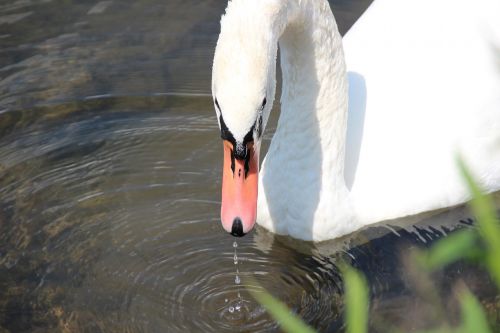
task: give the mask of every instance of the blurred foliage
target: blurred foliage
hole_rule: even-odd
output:
[[[461,172],[472,194],[471,208],[477,219],[478,225],[478,229],[480,237],[485,246],[483,256],[486,261],[486,265],[490,273],[494,279],[499,289],[500,287],[500,225],[496,215],[494,204],[491,197],[484,194],[483,193],[471,175],[462,159],[458,159],[458,164]]]
[[[353,268],[346,266],[342,268],[344,278],[345,288],[345,300],[346,306],[345,313],[348,333],[362,333],[367,332],[368,326],[368,320],[369,298],[367,283],[364,276],[359,272]]]
[[[471,194],[470,208],[476,219],[478,226],[474,229],[460,230],[438,241],[429,249],[416,251],[412,257],[413,261],[421,268],[426,278],[433,272],[459,260],[467,260],[484,266],[500,291],[500,223],[496,215],[495,208],[492,198],[484,193],[475,181],[464,161],[458,157],[457,164],[464,180]],[[345,320],[347,333],[363,333],[368,332],[368,312],[369,306],[368,285],[364,276],[353,268],[346,265],[341,265],[345,289]],[[465,285],[462,285],[458,293],[462,320],[461,324],[453,328],[445,324],[433,329],[424,331],[420,333],[490,333],[494,331],[489,324],[484,310],[481,304]],[[257,301],[264,305],[275,319],[281,323],[282,329],[286,332],[311,332],[315,331],[305,324],[282,303],[265,291],[261,292],[250,291]],[[400,332],[396,327],[389,331]],[[434,296],[434,292],[430,289],[429,293]],[[254,280],[253,285],[259,285]]]

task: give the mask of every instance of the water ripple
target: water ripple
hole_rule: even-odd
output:
[[[8,118],[17,129],[1,136],[0,154],[3,176],[0,181],[1,210],[7,215],[0,222],[0,229],[9,231],[0,235],[5,247],[0,246],[0,267],[10,267],[12,274],[33,274],[32,266],[23,264],[28,256],[38,267],[32,277],[34,298],[60,314],[59,322],[73,327],[73,331],[85,331],[88,327],[83,318],[90,318],[102,328],[111,331],[200,331],[215,332],[275,330],[278,326],[265,310],[248,295],[248,277],[256,276],[261,284],[290,305],[292,309],[312,323],[319,323],[332,312],[331,295],[341,293],[340,280],[321,264],[287,246],[271,246],[271,251],[262,251],[252,235],[239,242],[237,271],[234,264],[233,240],[222,231],[218,220],[220,176],[219,167],[220,141],[216,135],[206,136],[207,131],[216,131],[217,124],[211,115],[190,114],[189,108],[180,110],[174,107],[163,110],[165,96],[160,96],[158,109],[143,109],[108,112],[92,111],[68,114],[61,109],[62,118],[56,113],[48,121],[44,111],[35,116],[32,109],[18,117]],[[98,100],[90,99],[80,108],[90,110]],[[47,304],[38,297],[48,293],[53,296]]]

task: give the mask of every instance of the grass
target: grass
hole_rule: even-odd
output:
[[[497,218],[492,198],[484,193],[474,180],[468,168],[462,158],[457,158],[457,164],[464,180],[471,194],[472,199],[469,204],[472,212],[476,218],[478,228],[459,231],[452,234],[435,243],[430,249],[419,251],[412,257],[416,264],[429,274],[459,260],[467,260],[482,265],[486,268],[497,287],[500,291],[500,223]],[[365,277],[354,268],[344,265],[341,269],[343,276],[345,288],[345,320],[347,333],[363,333],[368,332],[368,316],[369,304],[368,287]],[[459,296],[462,322],[457,327],[451,328],[444,325],[421,333],[447,332],[460,333],[492,333],[493,331],[489,325],[485,312],[477,298],[463,285],[460,291]],[[294,333],[309,333],[315,331],[289,310],[286,305],[277,300],[267,292],[258,292],[249,290],[253,297],[267,309],[285,332]],[[258,285],[257,281],[252,281],[251,284]]]
[[[368,331],[368,319],[369,301],[368,286],[365,277],[359,272],[353,268],[345,265],[342,270],[345,286],[345,298],[346,306],[345,315],[347,324],[347,333],[363,333]]]

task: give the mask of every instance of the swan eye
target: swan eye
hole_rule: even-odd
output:
[[[262,110],[265,106],[267,101],[266,98],[267,97],[265,97],[262,102],[261,108]]]
[[[214,101],[215,103],[215,104],[219,111],[221,111],[217,98],[216,97]]]

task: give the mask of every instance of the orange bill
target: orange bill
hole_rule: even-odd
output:
[[[256,216],[258,188],[258,179],[259,157],[258,150],[254,148],[253,143],[247,144],[247,159],[237,159],[233,157],[233,145],[228,140],[223,140],[224,155],[223,170],[222,193],[221,216],[222,224],[225,230],[235,236],[242,236],[251,230],[255,224]]]

